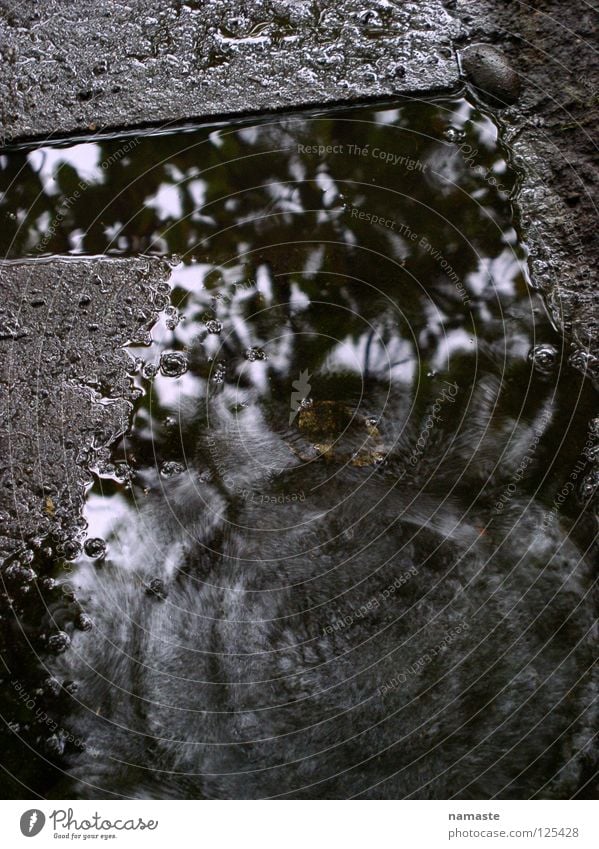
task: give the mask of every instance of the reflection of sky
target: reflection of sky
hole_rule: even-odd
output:
[[[185,262],[193,261],[192,252],[222,250],[227,257],[268,239],[306,242],[319,235],[351,246],[365,235],[348,216],[350,205],[378,214],[391,206],[387,190],[402,192],[408,183],[408,194],[436,210],[437,199],[452,198],[457,186],[470,192],[473,200],[480,195],[481,215],[493,215],[497,194],[464,158],[458,142],[450,142],[444,132],[450,125],[462,133],[472,147],[480,152],[476,162],[502,179],[509,167],[497,145],[497,126],[461,97],[422,106],[434,118],[428,126],[420,121],[414,106],[360,111],[356,121],[343,116],[337,126],[336,119],[288,117],[254,125],[197,129],[151,141],[144,139],[131,155],[118,159],[122,169],[101,168],[118,152],[119,139],[42,149],[27,154],[30,164],[39,174],[54,210],[29,221],[31,236],[28,246],[31,250],[66,206],[54,175],[62,165],[70,165],[78,179],[89,180],[106,188],[95,194],[90,188],[88,198],[106,203],[113,174],[115,178],[115,203],[102,208],[101,226],[90,227],[86,199],[69,209],[58,227],[61,250],[65,236],[72,253],[124,252],[183,253]],[[387,165],[371,155],[299,153],[300,141],[312,145],[333,142],[349,146],[352,141],[395,155],[427,161],[425,173],[407,173],[405,165]],[[431,224],[412,219],[410,205],[393,200],[393,218],[425,233]],[[394,257],[406,257],[405,244],[398,233],[378,228]],[[376,168],[380,185],[370,186],[369,168]],[[136,191],[119,193],[125,178],[129,178]],[[84,225],[90,229],[83,235],[77,217],[85,206]],[[306,260],[306,273],[317,273],[312,256]],[[130,221],[139,222],[141,233],[135,233]],[[184,211],[189,218],[179,227]],[[476,241],[481,227],[471,237]]]
[[[473,354],[476,348],[476,339],[473,335],[462,328],[457,328],[449,330],[440,336],[437,343],[437,346],[432,358],[432,365],[434,370],[440,372],[446,371],[450,365],[453,355],[464,353]]]
[[[204,381],[188,372],[176,379],[165,377],[159,374],[154,378],[155,391],[160,399],[161,405],[171,410],[177,410],[188,400],[199,400],[203,397],[205,384]]]
[[[151,380],[138,369],[133,380],[145,390],[132,436],[122,441],[134,473],[131,491],[101,497],[98,484],[86,502],[87,536],[107,540],[113,572],[82,558],[81,585],[96,576],[119,594],[121,570],[151,570],[166,578],[183,558],[180,547],[195,533],[200,541],[206,515],[221,510],[221,498],[198,496],[208,469],[223,462],[237,481],[248,479],[264,491],[288,484],[282,477],[264,482],[263,470],[292,467],[299,461],[293,450],[303,438],[299,424],[288,425],[292,387],[303,370],[311,372],[308,392],[316,402],[331,399],[354,403],[364,390],[364,408],[380,409],[379,397],[396,395],[406,407],[435,389],[434,371],[465,388],[469,378],[496,374],[509,358],[525,366],[530,340],[530,314],[523,322],[502,315],[502,309],[516,303],[526,311],[518,284],[522,264],[514,257],[515,233],[506,228],[510,212],[500,209],[499,226],[486,223],[486,206],[500,208],[490,187],[464,166],[457,147],[439,138],[425,138],[423,154],[444,173],[427,184],[424,175],[412,175],[423,209],[362,189],[356,194],[337,179],[345,164],[340,158],[324,163],[290,154],[273,161],[276,180],[253,194],[235,174],[235,167],[254,184],[254,175],[247,163],[227,166],[226,155],[240,138],[244,145],[265,144],[262,129],[236,130],[229,139],[215,132],[210,140],[223,161],[206,180],[182,157],[164,165],[164,178],[139,180],[139,215],[126,238],[137,238],[137,221],[148,220],[147,243],[157,244],[154,217],[177,226],[185,208],[201,234],[203,216],[212,215],[226,231],[193,260],[173,267],[171,281],[180,322],[169,327],[174,312],[163,314],[152,331],[153,345],[128,349],[130,354],[158,368],[163,351],[185,352],[190,370],[176,379],[159,373]],[[63,162],[75,167],[81,179],[108,179],[100,167],[98,145],[91,144],[30,154],[49,195],[58,193],[53,175]],[[369,224],[359,227],[341,207],[340,189],[368,212],[378,212],[377,201],[391,210],[388,215],[427,236],[442,256],[423,251],[408,236]],[[448,226],[435,218],[444,208],[445,188],[462,179],[480,186],[482,209],[466,196],[463,205],[450,198]],[[384,127],[401,121],[401,109],[375,112],[376,132],[412,142],[415,135]],[[126,197],[102,223],[109,238],[122,239],[121,226],[130,220]],[[391,447],[405,426],[392,404],[381,431]],[[484,119],[475,130],[481,149],[495,149],[495,127]],[[458,499],[450,488],[455,455],[449,455],[448,470],[436,469],[434,486]],[[456,267],[472,301],[471,313],[441,261]],[[410,179],[399,167],[380,171],[400,192]],[[472,108],[464,103],[446,119],[459,128],[472,117]],[[84,234],[75,221],[67,235],[72,251],[82,250]],[[449,535],[456,534],[455,518],[441,513],[434,521]],[[227,361],[226,383],[212,382],[208,371]],[[216,454],[202,446],[206,426],[220,446]],[[516,465],[531,442],[528,433],[512,452]],[[306,188],[283,183],[291,173],[311,179]],[[474,449],[467,428],[460,433],[469,462]],[[263,348],[268,360],[249,361],[247,348]],[[232,182],[240,197],[205,204],[230,190]],[[282,461],[271,447],[276,443],[268,429],[281,434]],[[285,511],[270,511],[264,522],[285,522]],[[372,468],[350,469],[352,492],[357,475],[370,476]],[[488,408],[469,406],[465,419],[475,420]],[[235,504],[235,521],[245,521],[247,504]],[[451,442],[442,430],[431,435],[432,445]],[[212,315],[222,323],[222,333],[207,332]],[[342,484],[330,483],[331,504],[342,491]],[[507,167],[496,151],[494,170],[501,174]],[[409,424],[420,433],[418,404]],[[169,479],[168,463],[187,467]],[[41,231],[51,223],[48,212],[36,221]],[[380,474],[393,476],[392,455]],[[223,532],[223,550],[238,554]],[[169,254],[168,225],[160,248]],[[249,524],[248,534],[259,534],[260,524]],[[435,458],[432,452],[423,457],[423,468]],[[315,211],[302,215],[304,199]],[[406,260],[407,271],[400,270],[394,260]],[[218,422],[234,425],[233,437]],[[308,502],[301,516],[317,509]],[[449,411],[443,428],[452,426]],[[326,525],[334,530],[337,516]],[[361,248],[347,248],[353,239]]]
[[[369,376],[383,381],[390,380],[405,383],[411,382],[415,375],[417,366],[412,345],[398,335],[384,340],[376,333],[365,332],[356,339],[347,337],[336,345],[328,355],[322,370],[332,373],[338,372],[342,374],[352,373],[363,378]]]
[[[108,498],[92,492],[88,496],[86,502],[86,518],[88,523],[87,536],[91,538],[100,538],[105,540],[111,537],[114,532],[123,522],[125,517],[130,510],[130,505],[122,494],[115,494]]]
[[[505,248],[499,256],[491,258],[487,257],[479,257],[478,268],[467,276],[466,281],[468,290],[479,296],[495,297],[499,295],[508,298],[514,297],[516,292],[515,282],[522,269],[522,263],[515,257],[512,248]]]
[[[174,219],[182,218],[183,211],[179,187],[173,185],[163,184],[152,198],[146,202],[146,206],[156,209],[158,216],[161,220]]]
[[[374,118],[378,123],[385,124],[394,124],[399,122],[401,113],[401,109],[386,109],[374,113]]]
[[[100,166],[100,145],[92,143],[88,144],[80,144],[67,148],[55,148],[49,147],[33,151],[28,154],[28,160],[33,170],[38,172],[47,194],[59,194],[55,176],[62,165],[68,165],[75,169],[80,180],[99,182],[101,171]]]

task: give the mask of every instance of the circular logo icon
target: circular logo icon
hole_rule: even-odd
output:
[[[23,835],[29,837],[35,836],[41,832],[45,824],[45,815],[40,809],[30,809],[23,813],[20,819],[20,828]]]

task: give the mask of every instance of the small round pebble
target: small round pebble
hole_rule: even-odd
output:
[[[515,103],[519,98],[521,91],[521,83],[519,75],[512,67],[506,57],[501,51],[489,44],[477,43],[469,46],[460,51],[460,57],[462,69],[465,75],[477,91],[498,106],[506,106]]]

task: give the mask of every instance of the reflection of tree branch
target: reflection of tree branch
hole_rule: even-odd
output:
[[[370,355],[372,344],[374,338],[375,332],[374,327],[369,333],[365,350],[364,367],[364,380],[366,381],[369,376],[369,367]]]

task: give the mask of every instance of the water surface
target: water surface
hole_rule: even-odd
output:
[[[139,398],[130,433],[114,446],[101,437],[83,459],[91,474],[82,534],[43,542],[21,555],[21,568],[35,568],[35,600],[24,594],[5,619],[5,662],[11,674],[3,698],[7,770],[43,796],[72,796],[473,798],[588,795],[593,766],[587,752],[592,733],[590,664],[597,471],[592,462],[598,431],[596,398],[576,370],[530,284],[514,211],[519,179],[495,122],[462,96],[196,128],[174,134],[56,146],[5,155],[2,162],[2,250],[8,258],[154,254],[172,263],[172,295],[150,337],[130,340],[130,376]],[[16,585],[30,583],[13,567]]]

